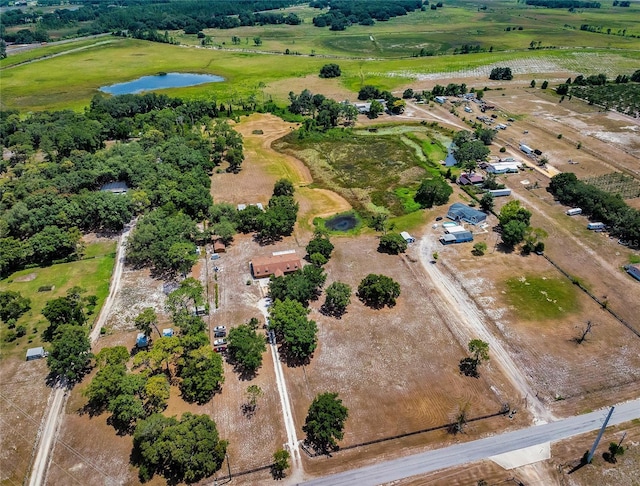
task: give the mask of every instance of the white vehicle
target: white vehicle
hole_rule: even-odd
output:
[[[472,113],[473,111],[469,106],[465,106],[464,109],[464,111],[468,113]]]
[[[214,327],[214,332],[217,332],[226,331],[226,326],[222,325],[221,325]]]
[[[214,345],[215,347],[222,346],[226,345],[227,343],[226,339],[217,339],[214,341]]]

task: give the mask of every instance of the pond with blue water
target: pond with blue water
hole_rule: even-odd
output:
[[[357,217],[351,213],[349,214],[337,215],[332,218],[325,221],[325,225],[329,230],[334,231],[348,231],[356,227],[358,223]]]
[[[99,91],[114,95],[131,94],[135,94],[143,92],[171,88],[186,87],[209,83],[219,82],[223,82],[224,78],[214,75],[186,73],[161,73],[157,75],[146,76],[127,82],[100,87]]]

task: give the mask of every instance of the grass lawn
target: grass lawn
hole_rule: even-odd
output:
[[[90,326],[98,314],[109,291],[109,284],[115,261],[115,242],[87,244],[84,260],[54,265],[48,267],[27,269],[16,272],[0,282],[0,291],[9,290],[19,292],[24,296],[31,299],[31,309],[17,321],[16,326],[24,325],[27,329],[27,334],[9,343],[4,340],[7,331],[7,327],[4,323],[0,329],[0,348],[5,356],[23,355],[27,348],[42,345],[41,332],[48,326],[48,322],[40,313],[47,301],[66,295],[66,290],[77,285],[86,290],[85,295],[96,295],[98,299],[94,312],[89,319]],[[44,286],[54,286],[53,290],[40,292],[37,290]]]
[[[569,280],[556,278],[549,278],[542,276],[527,275],[522,277],[508,279],[505,284],[507,299],[510,305],[515,307],[517,315],[521,318],[527,320],[546,320],[564,317],[579,310],[576,287]]]

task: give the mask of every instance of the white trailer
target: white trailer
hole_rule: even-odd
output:
[[[582,213],[582,209],[580,208],[572,208],[566,211],[567,216],[568,215],[571,216],[578,215]]]
[[[528,155],[532,154],[534,151],[533,149],[528,146],[524,144],[520,144],[520,150]]]

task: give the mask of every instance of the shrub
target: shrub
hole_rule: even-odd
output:
[[[333,78],[341,76],[341,71],[339,65],[333,63],[331,64],[327,64],[321,67],[319,76],[322,78]]]

